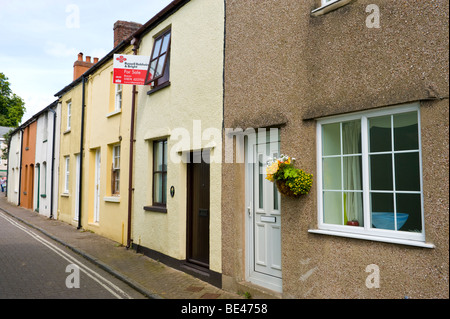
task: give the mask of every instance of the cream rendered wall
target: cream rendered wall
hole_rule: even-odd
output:
[[[86,87],[85,151],[83,165],[82,192],[83,192],[82,221],[82,227],[126,245],[127,234],[128,208],[128,193],[129,155],[132,85],[124,85],[122,93],[122,108],[120,112],[114,112],[115,94],[115,86],[112,82],[113,62],[112,58],[89,76]],[[120,158],[120,195],[111,195],[111,180],[112,146],[116,144],[120,144],[121,151]],[[101,153],[100,185],[99,222],[94,221],[95,173],[95,153],[98,148]],[[132,54],[131,46],[120,54]]]
[[[60,97],[61,109],[60,137],[59,176],[59,190],[58,219],[74,225],[78,224],[75,218],[75,206],[76,192],[75,188],[76,182],[76,159],[75,155],[80,153],[81,124],[82,104],[82,84],[81,82]],[[67,155],[70,159],[69,192],[64,192],[65,182],[65,158]],[[71,114],[71,127],[69,131],[67,128],[67,102],[72,101]]]
[[[179,150],[194,150],[215,145],[211,152],[211,157],[221,158],[221,140],[223,91],[222,87],[223,71],[224,5],[222,0],[196,0],[188,3],[144,36],[140,45],[139,55],[150,56],[155,36],[170,27],[172,31],[170,67],[170,86],[148,96],[149,86],[139,86],[136,126],[136,139],[134,171],[135,181],[133,227],[133,239],[134,243],[151,249],[180,260],[186,259],[186,163],[177,164],[170,160],[170,153]],[[167,196],[167,213],[147,212],[142,208],[152,204],[152,140],[168,136],[168,147],[169,155],[167,181],[167,192],[171,186],[175,186],[175,197]],[[221,165],[219,161],[210,165],[210,270],[222,273],[221,250]],[[208,128],[217,133],[215,140],[208,136],[201,140],[202,133]],[[183,139],[176,135],[180,130],[189,132],[190,140]],[[200,138],[194,142],[194,119],[202,127],[195,132]]]

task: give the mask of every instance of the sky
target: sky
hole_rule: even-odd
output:
[[[88,56],[102,58],[113,49],[113,25],[118,20],[138,22],[144,24],[171,2],[171,0],[136,0],[132,1],[116,0],[0,0],[0,72],[4,73],[9,80],[12,91],[25,101],[26,112],[22,119],[23,123],[57,99],[54,95],[73,81],[73,63],[77,60],[79,51]]]

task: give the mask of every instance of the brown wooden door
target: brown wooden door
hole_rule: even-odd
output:
[[[209,267],[209,242],[210,202],[210,178],[209,151],[203,151],[203,158],[201,152],[192,152],[190,155],[190,162],[188,163],[187,182],[187,261],[205,267]]]
[[[27,192],[28,200],[28,205],[27,203],[29,209],[33,210],[34,188],[34,165],[30,165],[29,181],[28,194]]]

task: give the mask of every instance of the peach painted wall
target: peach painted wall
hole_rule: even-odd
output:
[[[21,169],[22,169],[21,179],[20,196],[20,206],[29,209],[33,209],[34,180],[35,157],[36,141],[36,133],[37,123],[36,121],[24,128],[23,134],[22,157]]]

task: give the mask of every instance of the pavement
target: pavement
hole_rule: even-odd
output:
[[[89,231],[79,230],[74,226],[61,221],[48,218],[30,210],[22,208],[8,202],[5,193],[0,193],[0,210],[10,216],[47,236],[72,250],[124,282],[148,298],[153,299],[241,299],[245,297],[218,288],[210,284],[181,271],[176,270],[133,250],[125,247],[114,241]]]

